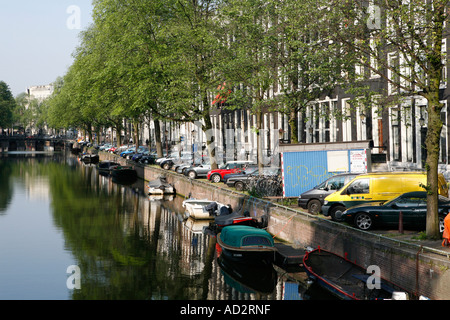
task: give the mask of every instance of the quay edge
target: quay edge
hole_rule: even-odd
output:
[[[100,160],[115,160],[121,163],[134,166],[139,178],[149,181],[154,179],[161,175],[165,175],[169,183],[174,185],[178,194],[187,197],[189,193],[194,197],[213,199],[219,202],[230,204],[234,208],[243,208],[259,220],[266,219],[268,224],[267,231],[277,238],[297,248],[320,247],[341,255],[347,254],[348,258],[363,267],[376,266],[380,269],[381,277],[394,282],[417,296],[422,295],[432,300],[450,300],[450,252],[416,244],[385,237],[381,235],[362,231],[295,209],[283,206],[279,204],[256,198],[211,183],[198,180],[192,180],[182,175],[153,166],[146,166],[127,161],[116,155],[104,152],[99,152]]]

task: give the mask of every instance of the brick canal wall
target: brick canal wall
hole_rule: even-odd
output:
[[[379,266],[382,277],[395,283],[414,294],[422,295],[434,300],[445,300],[450,299],[450,254],[439,250],[395,240],[367,232],[360,231],[335,222],[312,215],[298,209],[294,209],[243,194],[229,189],[222,184],[213,184],[199,180],[191,180],[182,175],[153,166],[144,166],[133,163],[127,163],[134,166],[140,178],[150,181],[161,175],[165,175],[169,183],[174,185],[178,194],[186,197],[190,194],[194,197],[200,199],[205,198],[232,205],[233,208],[242,208],[249,211],[251,215],[268,223],[267,231],[281,240],[288,242],[293,246],[302,248],[308,246],[314,248],[320,247],[341,255],[347,254],[349,259],[366,268],[372,265]],[[125,165],[127,161],[114,155],[100,152],[100,159],[118,160]]]

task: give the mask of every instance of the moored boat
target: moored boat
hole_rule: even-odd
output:
[[[212,200],[204,199],[196,199],[190,198],[183,201],[182,205],[185,209],[185,213],[187,217],[190,217],[194,219],[209,219],[211,220],[215,218],[215,216],[221,212],[225,211],[229,212],[230,210],[228,206],[222,204]]]
[[[222,254],[229,259],[236,262],[241,262],[253,264],[268,264],[274,261],[276,249],[274,245],[273,237],[265,230],[249,226],[239,225],[225,226],[217,236],[217,242],[220,247]]]
[[[149,182],[147,186],[149,196],[150,195],[158,195],[171,194],[175,194],[175,190],[174,186],[168,183],[166,179],[166,177],[161,176],[156,179]]]
[[[250,216],[248,210],[242,214],[236,211],[228,214],[224,214],[218,215],[214,218],[214,222],[213,226],[216,231],[220,231],[224,227],[232,225],[245,225],[255,227],[260,227],[260,224],[256,218]]]
[[[99,162],[99,156],[96,154],[85,154],[81,155],[81,161],[83,161],[85,163],[90,163],[94,164]]]
[[[113,167],[120,166],[120,163],[114,161],[106,160],[105,160],[98,163],[97,168],[99,172],[99,174],[105,175],[109,175],[111,172],[111,170]]]
[[[341,299],[346,300],[366,300],[385,299],[408,300],[410,296],[408,292],[399,286],[380,277],[375,281],[374,275],[366,273],[366,269],[349,260],[346,256],[344,257],[328,251],[319,248],[306,253],[303,259],[303,265],[308,276],[319,285]]]
[[[137,178],[137,173],[132,166],[122,166],[120,165],[118,166],[111,167],[111,175],[113,179],[117,182],[122,183],[129,183],[134,182]]]

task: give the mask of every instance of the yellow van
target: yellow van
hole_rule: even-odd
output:
[[[377,172],[358,175],[339,190],[331,194],[324,199],[324,204],[322,207],[322,213],[326,216],[331,216],[332,220],[336,220],[336,216],[340,217],[343,211],[353,206],[370,202],[384,202],[404,193],[414,191],[424,191],[423,185],[427,185],[427,177],[425,172]],[[439,173],[438,180],[439,185],[438,187],[440,195],[448,197],[448,185],[443,175]]]

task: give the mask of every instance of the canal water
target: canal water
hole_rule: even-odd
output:
[[[203,232],[206,223],[184,219],[180,196],[161,199],[146,196],[144,181],[140,180],[131,185],[121,185],[104,176],[99,175],[95,166],[82,164],[74,155],[55,154],[8,154],[0,157],[0,300],[178,300],[292,300],[327,299],[327,295],[314,285],[307,288],[288,277],[286,272],[277,268],[245,268],[230,264],[217,258],[215,237]]]

